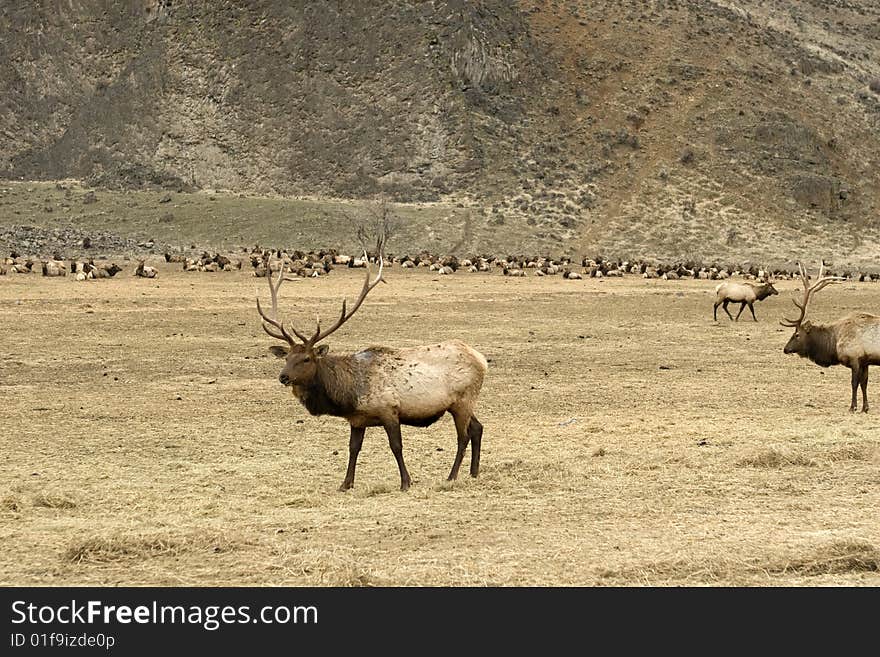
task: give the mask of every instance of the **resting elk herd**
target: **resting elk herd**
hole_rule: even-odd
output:
[[[348,468],[339,490],[353,488],[357,461],[367,428],[382,427],[399,469],[401,490],[407,490],[412,481],[404,461],[401,426],[428,427],[449,412],[453,419],[458,445],[448,480],[456,480],[467,448],[471,447],[470,476],[478,476],[483,428],[476,415],[476,405],[487,369],[487,358],[461,340],[404,348],[371,345],[353,353],[332,353],[324,341],[352,318],[391,267],[426,270],[442,277],[464,272],[475,274],[497,272],[511,278],[555,276],[567,280],[598,279],[629,276],[670,281],[689,279],[717,281],[712,316],[716,322],[719,305],[732,321],[737,321],[747,306],[756,323],[755,303],[778,294],[773,281],[799,280],[803,286],[803,298],[794,300],[800,316],[780,322],[795,330],[782,351],[786,354],[797,354],[823,367],[842,364],[851,370],[851,411],[857,410],[857,391],[862,388],[862,412],[868,412],[867,386],[869,366],[880,365],[880,316],[857,311],[829,324],[812,323],[806,317],[809,302],[817,292],[834,283],[845,281],[875,281],[880,277],[867,273],[844,271],[837,275],[826,275],[823,262],[814,281],[800,263],[797,272],[690,262],[666,265],[641,261],[614,261],[601,258],[583,259],[578,265],[570,259],[520,255],[459,257],[433,255],[424,251],[414,255],[385,255],[386,233],[381,229],[372,254],[344,255],[335,250],[307,251],[255,247],[226,255],[204,252],[197,256],[165,253],[165,265],[179,265],[183,272],[230,272],[249,267],[254,277],[267,279],[271,308],[267,313],[257,298],[257,312],[266,333],[283,344],[270,346],[270,352],[285,362],[277,378],[310,414],[345,418],[350,428]],[[359,295],[351,307],[343,300],[340,316],[324,330],[319,321],[310,336],[285,322],[279,315],[278,292],[285,279],[323,277],[338,267],[365,269],[365,279]],[[47,277],[70,276],[79,281],[116,277],[124,268],[113,262],[96,264],[93,259],[64,259],[57,253],[45,260],[12,252],[0,265],[0,275],[42,274]],[[134,277],[157,278],[160,270],[141,259],[131,273]],[[740,305],[735,318],[728,309],[728,304]]]

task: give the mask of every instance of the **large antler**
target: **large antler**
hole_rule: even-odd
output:
[[[359,296],[350,311],[347,311],[347,302],[343,298],[342,311],[338,320],[330,327],[322,333],[320,325],[320,319],[317,320],[317,328],[315,334],[308,340],[308,344],[313,345],[326,338],[338,329],[353,316],[363,302],[369,292],[381,282],[387,282],[382,277],[384,262],[384,248],[388,232],[387,224],[383,224],[380,229],[376,244],[376,257],[379,262],[379,268],[375,279],[371,281],[372,270],[366,248],[364,246],[364,258],[367,271],[363,286]]]
[[[811,294],[816,292],[833,283],[847,280],[843,277],[835,276],[827,276],[823,277],[824,269],[824,262],[822,260],[816,282],[810,287],[810,278],[804,266],[800,262],[798,265],[804,287],[804,294],[802,303],[798,303],[797,299],[792,300],[794,304],[800,311],[800,316],[795,320],[785,318],[779,323],[783,326],[795,328],[799,327],[805,318],[807,307]]]
[[[259,298],[257,298],[257,309],[263,321],[262,326],[265,332],[274,338],[287,341],[291,345],[295,344],[294,338],[290,336],[285,327],[283,322],[278,319],[277,293],[284,279],[284,264],[282,261],[275,284],[273,285],[268,258],[263,262],[266,269],[266,277],[268,281],[271,295],[272,313],[272,317],[267,316],[262,310]],[[298,332],[295,327],[291,327],[295,335],[304,342],[308,340],[305,336]],[[268,326],[274,327],[281,332],[279,333],[273,330]]]

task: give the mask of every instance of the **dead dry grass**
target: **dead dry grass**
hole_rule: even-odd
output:
[[[64,552],[63,560],[73,563],[101,563],[121,561],[129,559],[144,559],[169,556],[176,557],[189,553],[216,553],[225,552],[235,549],[236,545],[225,536],[202,534],[185,536],[165,535],[113,535],[74,540]]]
[[[789,333],[777,325],[793,283],[755,309],[761,322],[711,321],[712,283],[626,280],[600,282],[458,274],[447,278],[393,268],[384,285],[330,344],[335,351],[379,343],[400,346],[460,337],[491,359],[478,410],[485,428],[481,477],[444,482],[455,451],[454,427],[446,419],[427,429],[406,428],[403,445],[415,486],[401,495],[394,461],[382,431],[368,430],[353,492],[335,492],[345,472],[348,431],[344,419],[310,417],[276,381],[278,365],[256,320],[254,296],[266,284],[243,273],[187,275],[162,265],[159,280],[120,277],[86,284],[35,277],[0,277],[0,386],[2,423],[0,485],[0,583],[27,585],[522,585],[878,585],[880,435],[875,414],[849,414],[849,373],[841,368],[823,369],[781,352]],[[361,275],[345,270],[290,286],[282,304],[300,325],[337,312],[340,298],[357,293]],[[830,319],[853,310],[877,311],[880,286],[847,283],[815,301],[814,319]]]

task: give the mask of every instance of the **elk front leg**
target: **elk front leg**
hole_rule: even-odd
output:
[[[849,410],[854,413],[857,409],[857,393],[861,377],[861,367],[857,364],[851,368],[851,378],[852,394],[851,405]]]
[[[411,486],[411,479],[404,462],[403,455],[401,430],[399,420],[392,423],[386,424],[385,428],[389,441],[389,445],[396,459],[399,469],[401,481],[400,491],[405,491]]]
[[[748,303],[748,306],[751,312],[754,321],[757,322],[757,320],[755,314],[753,303]]]
[[[745,308],[747,304],[744,300],[741,304],[739,311],[734,321],[738,321],[739,318]]]
[[[361,428],[352,426],[350,434],[349,451],[349,459],[348,466],[345,478],[339,488],[339,491],[346,491],[353,487],[357,459],[364,439],[365,432],[365,428]]]
[[[862,392],[863,401],[862,408],[862,412],[867,413],[869,409],[867,394],[868,375],[868,371],[869,365],[866,364],[862,366],[860,381]]]

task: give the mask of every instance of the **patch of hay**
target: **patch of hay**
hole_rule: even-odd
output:
[[[61,509],[69,509],[76,508],[77,504],[69,497],[62,494],[44,493],[40,493],[33,498],[33,506],[38,507]]]
[[[770,449],[763,450],[752,456],[744,458],[738,461],[738,465],[744,467],[769,468],[780,468],[788,466],[807,466],[812,467],[817,465],[816,461],[808,457],[798,454],[788,454],[771,447]]]
[[[838,541],[816,549],[809,557],[796,557],[779,564],[766,568],[767,572],[775,575],[793,573],[809,576],[858,572],[880,572],[880,550],[870,543],[865,541],[849,540],[851,541]]]
[[[332,550],[307,549],[291,555],[284,555],[280,568],[294,575],[297,579],[302,578],[321,586],[352,587],[380,586],[384,585],[381,579],[371,570],[362,566],[351,550],[343,548]]]
[[[831,462],[842,461],[852,461],[871,460],[871,453],[873,450],[866,446],[850,445],[845,445],[831,450],[827,453],[827,457]]]
[[[17,513],[22,510],[22,503],[19,497],[9,495],[0,499],[0,510],[10,512]]]
[[[398,485],[383,483],[373,485],[364,493],[364,497],[370,497],[398,492],[400,489]]]
[[[238,546],[225,537],[199,534],[190,536],[117,536],[93,537],[76,541],[69,545],[62,557],[64,561],[75,563],[108,563],[129,560],[139,560],[198,552],[213,553],[230,552]]]
[[[869,542],[856,540],[843,540],[813,549],[807,556],[777,556],[767,559],[734,560],[721,558],[714,560],[700,561],[683,559],[645,564],[639,567],[616,570],[607,568],[597,574],[601,579],[631,581],[654,585],[660,585],[672,582],[700,582],[706,584],[724,581],[735,581],[742,577],[795,575],[806,576],[835,575],[862,572],[880,572],[880,550]]]

